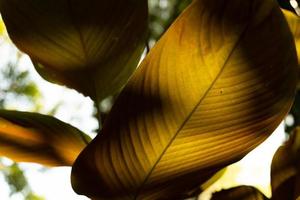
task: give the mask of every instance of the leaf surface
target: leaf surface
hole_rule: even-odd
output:
[[[72,183],[75,191],[94,199],[144,199],[184,199],[187,192],[203,183],[221,168],[240,159],[262,142],[271,134],[289,110],[295,93],[297,62],[294,42],[285,20],[277,4],[270,0],[226,0],[219,3],[209,0],[195,0],[179,17],[150,52],[130,80],[116,101],[100,135],[82,152],[73,166]]]
[[[288,141],[282,146],[278,149],[274,156],[272,161],[271,174],[272,198],[272,200],[279,200],[284,199],[289,200],[298,199],[300,196],[300,161],[299,157],[300,149],[300,129],[298,126],[293,132]]]
[[[89,137],[76,128],[59,120],[52,117],[36,113],[21,112],[15,111],[0,110],[0,155],[8,157],[18,162],[33,162],[49,166],[71,166],[81,151],[86,145],[90,141]]]
[[[241,186],[233,188],[232,188],[225,190],[221,190],[220,192],[214,193],[211,199],[212,200],[267,200],[267,197],[266,197],[257,189],[253,187],[249,186]]]
[[[291,31],[294,37],[296,48],[297,49],[298,63],[300,63],[300,17],[289,11],[283,10],[282,11],[289,25]]]
[[[144,47],[147,28],[147,0],[112,0],[108,1],[90,0],[80,1],[82,0],[28,0],[24,1],[14,0],[0,0],[0,10],[7,28],[9,35],[18,48],[30,56],[38,72],[47,80],[61,84],[66,85],[94,98],[100,100],[108,95],[112,94],[119,90],[125,83],[136,67]]]

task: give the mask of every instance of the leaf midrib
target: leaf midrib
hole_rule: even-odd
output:
[[[235,50],[239,45],[245,34],[248,29],[250,23],[248,23],[245,27],[243,31],[241,33],[238,39],[230,52],[218,74],[217,74],[215,78],[211,83],[207,90],[204,94],[199,100],[199,101],[195,106],[190,113],[183,122],[169,142],[160,155],[157,160],[152,167],[149,172],[146,176],[140,187],[138,188],[133,200],[137,200],[143,188],[152,174],[158,164],[168,149],[172,144],[175,140],[177,136],[181,131],[193,115],[212,88],[223,72]]]

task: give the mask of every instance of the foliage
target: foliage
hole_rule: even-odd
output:
[[[49,166],[71,166],[80,152],[86,145],[90,141],[89,137],[77,129],[52,117],[35,113],[0,110],[0,121],[1,125],[0,130],[1,134],[0,139],[1,148],[0,153],[19,162],[35,162]]]
[[[187,5],[191,3],[191,0],[180,0],[182,1],[176,0],[172,1],[162,0],[153,0],[149,2],[149,40],[155,40],[155,41],[159,39],[165,30],[170,26],[174,19],[176,19],[183,9],[187,7]]]
[[[213,194],[211,200],[252,200],[267,200],[267,198],[260,192],[255,188],[248,186],[240,186],[238,187],[232,188],[227,190],[223,190],[217,193]]]
[[[14,63],[8,63],[6,67],[2,70],[1,75],[1,79],[4,80],[0,87],[1,93],[0,108],[3,109],[7,107],[9,107],[11,99],[17,99],[22,100],[22,99],[31,104],[31,107],[37,107],[35,101],[40,97],[40,93],[37,86],[29,77],[29,72],[27,71],[20,71],[15,67],[18,65],[18,61]]]
[[[20,192],[27,186],[27,182],[23,172],[16,163],[14,163],[6,170],[4,170],[5,178],[10,185],[12,185],[12,189],[11,194],[18,192]]]
[[[177,19],[149,53],[122,91],[110,113],[110,118],[105,122],[102,134],[97,136],[92,143],[80,155],[73,167],[73,186],[76,191],[87,196],[110,199],[160,199],[166,196],[170,198],[186,198],[195,185],[200,185],[223,167],[240,159],[269,136],[288,111],[295,88],[296,76],[292,76],[296,70],[295,52],[293,48],[283,54],[280,49],[293,47],[293,42],[278,8],[271,4],[256,2],[256,18],[248,18],[253,14],[240,9],[241,5],[234,1],[227,4],[228,9],[222,12],[222,18],[205,18],[197,23],[196,19],[201,15],[210,16],[212,12],[221,13],[225,5],[217,5],[204,1],[195,1]],[[276,28],[282,30],[280,37],[269,37],[270,31]],[[260,19],[265,21],[259,29],[265,34],[257,34],[257,24]],[[211,34],[205,32],[207,24],[215,30]],[[276,46],[277,51],[268,51],[270,43]],[[227,37],[222,40],[218,40],[221,30]],[[286,85],[278,84],[287,78],[291,79]],[[94,168],[105,163],[105,168]],[[265,57],[277,58],[267,61]],[[231,17],[236,15],[241,16],[237,19]],[[281,70],[284,65],[291,66]],[[233,137],[237,141],[231,143]],[[99,177],[91,176],[99,173]],[[117,158],[113,155],[123,155]],[[250,63],[248,57],[253,58]],[[261,66],[273,66],[269,68]],[[164,188],[163,192],[158,188]]]
[[[9,166],[6,166],[6,167],[3,171],[5,178],[9,185],[10,185],[11,191],[10,195],[12,195],[16,193],[21,193],[24,195],[24,199],[27,200],[45,200],[41,197],[36,195],[32,192],[24,174],[23,170],[21,169],[17,163],[13,163]]]
[[[239,160],[266,139],[284,118],[291,108],[297,86],[298,64],[297,60],[298,40],[298,19],[295,14],[284,11],[286,21],[277,3],[272,0],[225,0],[218,2],[209,0],[179,1],[154,0],[149,2],[145,0],[83,1],[54,0],[37,1],[0,0],[0,10],[10,37],[18,48],[29,55],[36,69],[46,80],[65,85],[91,97],[98,109],[99,133],[91,142],[83,132],[52,117],[35,113],[0,110],[0,153],[17,161],[35,162],[51,166],[72,165],[72,184],[75,191],[94,199],[182,199],[196,196],[222,174],[221,169]],[[291,141],[279,150],[273,159],[272,172],[273,199],[298,198],[298,136],[292,136]],[[242,186],[215,194],[212,199],[267,199],[253,187]],[[28,76],[25,72],[20,74],[8,84],[7,90],[19,95],[34,96],[37,92],[34,85],[21,80]],[[15,191],[21,191],[27,183],[15,164],[11,169],[20,179],[15,185]],[[100,107],[109,96],[114,103],[110,112]],[[296,101],[291,112],[298,123],[299,105]],[[148,40],[146,42],[148,3],[150,8]],[[144,48],[148,53],[136,70],[137,65]],[[15,68],[9,66],[4,74],[10,75]],[[292,187],[291,197],[281,195]],[[282,7],[294,10],[285,2],[281,2]],[[16,182],[13,175],[6,178],[10,182]],[[37,199],[28,192],[27,199]]]
[[[0,99],[0,108],[3,109],[12,105],[11,102],[11,98],[20,100],[18,101],[24,100],[29,103],[34,109],[38,109],[36,102],[40,97],[40,92],[37,86],[31,79],[28,71],[22,71],[17,67],[22,54],[17,53],[16,60],[12,59],[5,67],[1,67],[1,79],[3,82],[0,87],[1,94]],[[0,164],[2,167],[2,174],[7,182],[10,188],[10,195],[15,195],[13,194],[20,193],[24,195],[24,199],[28,200],[33,199],[38,200],[42,200],[43,198],[36,195],[32,192],[30,187],[27,181],[23,171],[17,163],[13,162],[11,164],[7,164],[0,159]],[[5,37],[3,34],[1,37]]]
[[[88,0],[83,2],[79,1],[71,3],[67,0],[59,1],[37,1],[33,0],[27,1],[9,0],[11,1],[0,1],[1,12],[11,38],[19,48],[30,56],[37,70],[45,79],[71,87],[96,100],[101,100],[108,95],[116,93],[128,79],[138,62],[143,49],[144,40],[146,32],[147,12],[147,4],[146,0],[129,0],[105,1],[107,2]],[[24,22],[24,14],[28,20]]]
[[[38,103],[41,96],[40,92],[37,85],[33,81],[30,76],[29,71],[24,71],[19,68],[19,63],[23,56],[24,55],[17,50],[13,56],[12,54],[8,63],[4,63],[4,66],[1,66],[1,70],[0,75],[2,83],[0,86],[0,108],[3,109],[13,106],[12,99],[16,101],[24,101],[30,105],[30,109],[35,110],[39,110],[39,105]],[[4,177],[8,184],[10,189],[10,195],[12,196],[19,193],[23,195],[25,200],[42,200],[45,199],[33,193],[22,168],[15,162],[8,163],[0,159],[1,173]],[[6,41],[5,28],[3,21],[0,21],[0,36],[1,40]]]

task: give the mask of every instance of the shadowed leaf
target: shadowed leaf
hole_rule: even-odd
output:
[[[89,137],[74,127],[49,116],[33,113],[0,110],[0,155],[8,157],[19,162],[33,162],[49,166],[68,166],[72,165],[77,156],[90,140]]]
[[[278,5],[271,0],[225,0],[218,3],[210,0],[195,0],[177,19],[150,52],[119,96],[104,125],[102,132],[80,155],[73,166],[72,177],[72,184],[75,191],[94,199],[130,200],[137,199],[149,200],[162,199],[183,199],[189,191],[205,182],[221,168],[239,160],[267,138],[279,124],[289,110],[295,93],[297,62],[294,41]]]
[[[300,63],[300,17],[288,11],[284,10],[282,10],[287,21],[289,25],[291,31],[294,37],[295,42],[297,51],[298,59],[298,63]]]
[[[253,187],[249,186],[240,186],[238,187],[237,187],[225,190],[219,191],[221,192],[214,193],[211,199],[212,200],[267,200],[267,199],[260,191]]]
[[[295,16],[296,14],[295,9],[293,8],[291,4],[291,0],[277,0],[278,4],[279,2],[280,7],[286,10],[290,10],[289,11],[294,13]],[[296,0],[297,2],[300,0]]]
[[[299,68],[298,69],[298,74],[300,74],[300,17],[291,12],[284,10],[282,10],[287,21],[289,25],[291,31],[294,37],[297,52]],[[300,83],[298,80],[298,90],[300,87]]]
[[[30,56],[38,72],[46,79],[52,82],[66,85],[94,98],[100,100],[105,97],[118,91],[123,85],[136,67],[144,47],[147,27],[147,0],[108,0],[104,1],[94,0],[87,0],[83,1],[77,0],[28,0],[24,1],[14,0],[0,0],[0,10],[7,28],[9,35],[18,48]]]
[[[281,200],[283,199],[288,200],[292,200],[297,199],[300,195],[300,161],[299,157],[300,149],[300,129],[298,126],[294,131],[289,140],[282,146],[278,149],[274,156],[272,161],[271,176],[272,196],[272,200]]]

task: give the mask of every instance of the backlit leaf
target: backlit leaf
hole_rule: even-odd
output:
[[[297,51],[298,59],[298,63],[300,63],[300,17],[289,11],[283,10],[282,11],[289,25],[291,31],[294,37],[295,42]]]
[[[147,0],[108,0],[104,1],[94,0],[21,0],[0,0],[0,10],[7,28],[9,35],[18,48],[30,56],[38,72],[46,79],[53,82],[66,85],[99,100],[108,95],[116,92],[126,81],[136,67],[143,49],[145,42],[145,36],[147,28]]]
[[[72,165],[78,155],[90,140],[89,137],[74,127],[50,116],[34,113],[0,110],[0,155],[5,156],[19,162],[33,162],[49,166],[68,166]]]
[[[249,186],[240,186],[238,187],[232,188],[225,190],[219,191],[221,192],[214,193],[211,199],[212,200],[267,200],[267,199],[260,191],[253,187]]]
[[[272,163],[271,174],[272,196],[272,200],[281,200],[283,199],[288,200],[292,200],[297,199],[300,195],[300,161],[299,157],[300,149],[300,129],[298,126],[294,131],[289,140],[282,146],[278,149],[273,158]]]
[[[282,10],[287,21],[289,25],[291,31],[294,37],[297,53],[299,67],[298,70],[298,74],[300,74],[300,17],[289,11],[283,10]],[[298,80],[298,90],[300,87],[300,83]]]
[[[183,199],[188,191],[203,183],[218,170],[240,159],[262,142],[273,132],[290,108],[295,91],[297,63],[294,41],[277,3],[270,0],[226,0],[217,2],[209,0],[195,0],[178,18],[150,52],[117,99],[103,127],[103,131],[80,155],[73,166],[72,183],[75,191],[94,199],[130,200],[137,199],[149,200],[166,199]]]
[[[4,23],[1,16],[0,17],[0,36],[3,36],[6,30],[5,27]]]

